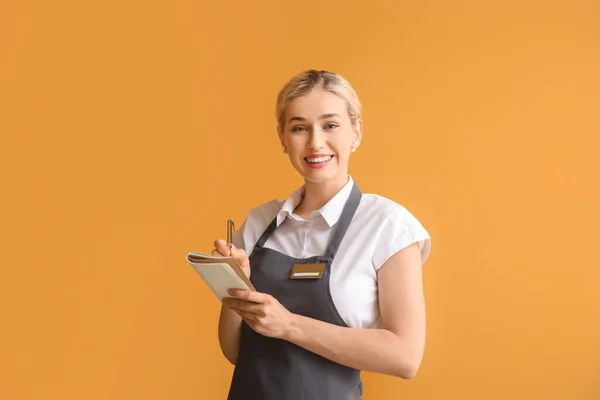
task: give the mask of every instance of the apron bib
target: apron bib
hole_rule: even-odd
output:
[[[266,337],[257,333],[242,320],[239,352],[231,383],[228,400],[244,400],[248,399],[271,400],[360,400],[362,393],[362,383],[360,379],[360,371],[334,362],[284,340]],[[277,227],[275,218],[259,239],[249,259],[252,270],[251,281],[257,291],[272,295],[290,312],[341,326],[347,326],[339,314],[333,302],[329,286],[332,263],[363,195],[355,183],[344,207],[325,255],[301,259],[292,257],[263,246]],[[321,264],[316,268],[323,271],[319,279],[293,279],[289,277],[297,264],[300,271],[305,264]],[[306,276],[305,272],[297,276]]]

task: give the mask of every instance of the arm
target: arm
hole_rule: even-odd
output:
[[[218,330],[218,337],[221,350],[223,354],[230,363],[236,365],[238,355],[241,330],[241,326],[242,318],[234,311],[227,308],[222,305],[219,319]],[[236,247],[239,245],[244,246],[239,232],[243,231],[244,223],[236,235],[233,241],[235,244],[232,249],[232,256],[236,258],[246,276],[250,279],[250,269],[249,260],[244,250]],[[229,255],[229,250],[225,241],[221,240],[217,240],[214,244],[215,248],[211,255]]]
[[[223,354],[230,363],[234,365],[236,364],[239,350],[239,345],[241,330],[241,325],[242,319],[238,316],[236,312],[223,306],[222,305],[219,320],[218,331],[218,335],[220,347]]]
[[[425,310],[422,283],[421,257],[418,245],[415,243],[390,257],[378,272],[379,303],[382,321],[382,329],[359,329],[342,327],[291,313],[269,295],[245,291],[235,292],[236,299],[224,299],[224,304],[234,309],[254,330],[266,336],[281,338],[340,364],[361,370],[391,375],[407,379],[415,375],[420,365],[424,351],[425,337]]]
[[[293,315],[291,327],[286,339],[306,349],[338,363],[361,370],[386,374],[408,379],[415,375],[421,363],[425,342],[425,312],[422,279],[421,259],[418,244],[415,243],[392,256],[378,271],[379,302],[382,321],[382,329],[357,329],[342,327],[298,315]]]

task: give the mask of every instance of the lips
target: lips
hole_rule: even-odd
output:
[[[303,158],[308,162],[311,163],[317,163],[330,161],[333,156],[334,155],[313,155],[311,156]]]
[[[333,155],[319,154],[315,154],[317,155],[312,155],[304,158],[305,161],[310,168],[322,168],[328,165],[331,160],[332,160],[334,156]]]

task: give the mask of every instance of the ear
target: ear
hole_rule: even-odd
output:
[[[277,129],[279,138],[282,148],[283,153],[287,154],[287,148],[285,144],[285,141],[283,132],[278,127]]]
[[[354,137],[353,144],[352,142],[352,146],[353,152],[359,146],[362,140],[363,123],[362,119],[358,118],[353,127]]]

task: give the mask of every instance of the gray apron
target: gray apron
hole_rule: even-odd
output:
[[[228,400],[244,400],[248,399],[271,400],[360,400],[362,393],[361,371],[336,363],[284,340],[266,337],[257,333],[242,320],[239,352],[231,383]],[[252,271],[251,280],[257,291],[270,294],[291,312],[340,326],[347,326],[339,314],[333,302],[329,286],[332,262],[348,228],[363,195],[355,183],[344,207],[325,255],[302,259],[291,257],[275,250],[263,246],[275,230],[277,218],[273,220],[257,242],[253,251],[249,258]],[[326,264],[320,279],[290,279],[291,272],[295,264],[322,264]]]

